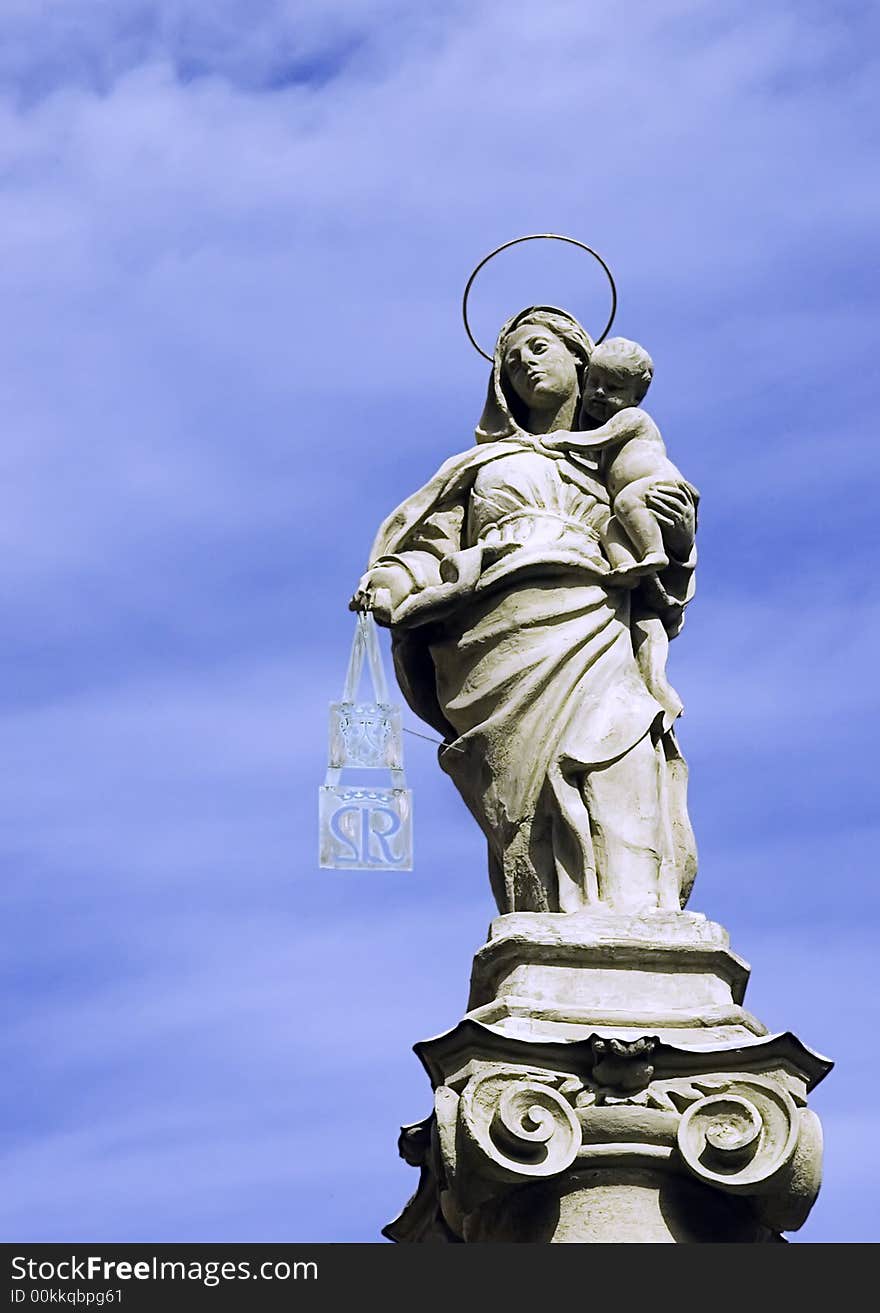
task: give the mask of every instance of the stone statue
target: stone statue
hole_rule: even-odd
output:
[[[390,628],[396,675],[410,708],[443,736],[439,757],[488,839],[490,881],[500,912],[474,959],[467,1013],[452,1030],[415,1046],[434,1088],[434,1108],[428,1118],[402,1129],[399,1153],[421,1172],[417,1191],[384,1235],[404,1242],[776,1241],[805,1222],[821,1180],[821,1130],[806,1097],[832,1066],[789,1033],[773,1034],[742,1005],[750,968],[731,949],[725,928],[685,908],[697,865],[686,803],[687,770],[673,730],[683,705],[665,675],[669,639],[678,635],[694,589],[697,492],[669,459],[658,427],[642,407],[654,368],[645,348],[619,337],[596,344],[566,311],[540,305],[520,311],[499,332],[475,447],[453,457],[383,522],[351,605]]]
[[[491,885],[500,911],[571,912],[598,904],[621,911],[684,906],[696,871],[695,845],[686,807],[687,770],[672,728],[682,704],[665,679],[665,637],[677,635],[694,588],[696,493],[666,457],[660,434],[638,403],[650,379],[650,356],[619,338],[596,349],[581,325],[565,311],[532,307],[511,318],[499,335],[475,448],[452,458],[383,523],[353,602],[390,628],[397,679],[411,708],[444,736],[439,759],[487,836]]]

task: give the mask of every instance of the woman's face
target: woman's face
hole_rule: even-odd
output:
[[[578,391],[576,359],[562,340],[550,329],[542,325],[526,323],[517,327],[510,336],[505,347],[502,362],[503,369],[517,395],[530,410],[542,410],[557,406]]]

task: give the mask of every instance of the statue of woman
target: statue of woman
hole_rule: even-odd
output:
[[[499,335],[476,447],[447,461],[428,483],[404,502],[382,525],[352,604],[390,628],[396,675],[410,708],[443,736],[439,757],[487,837],[491,886],[500,911],[572,912],[595,907],[627,913],[684,906],[696,871],[695,846],[686,808],[686,767],[672,729],[680,704],[670,706],[665,677],[639,665],[639,591],[608,580],[609,496],[589,455],[565,448],[564,431],[577,430],[581,393],[594,343],[573,317],[552,307],[529,307],[507,322]],[[688,486],[660,485],[649,503],[662,527],[668,562],[660,581],[673,604],[663,619],[671,637],[681,628],[683,610],[693,593],[695,498]],[[553,447],[542,445],[541,435],[553,432]]]

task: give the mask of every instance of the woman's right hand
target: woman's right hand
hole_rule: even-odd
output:
[[[359,612],[370,612],[372,605],[372,590],[370,584],[370,572],[368,571],[360,579],[356,589],[349,602],[349,610]]]
[[[381,567],[366,572],[361,578],[349,603],[349,609],[357,612],[372,613],[380,623],[389,624],[392,601],[391,593]]]

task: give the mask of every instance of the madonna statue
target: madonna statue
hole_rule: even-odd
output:
[[[475,447],[446,461],[429,481],[400,505],[382,525],[352,604],[390,628],[396,675],[410,708],[443,736],[438,757],[487,837],[491,886],[500,911],[571,912],[592,908],[628,912],[684,906],[695,876],[697,856],[686,806],[687,770],[672,727],[682,707],[655,660],[645,659],[644,634],[659,618],[652,614],[647,580],[625,581],[612,569],[614,518],[599,459],[577,446],[581,396],[594,346],[575,318],[557,308],[530,307],[509,320],[499,335]],[[662,529],[666,565],[655,580],[668,604],[661,615],[666,636],[675,637],[694,589],[696,493],[688,484],[660,482],[647,501]]]

